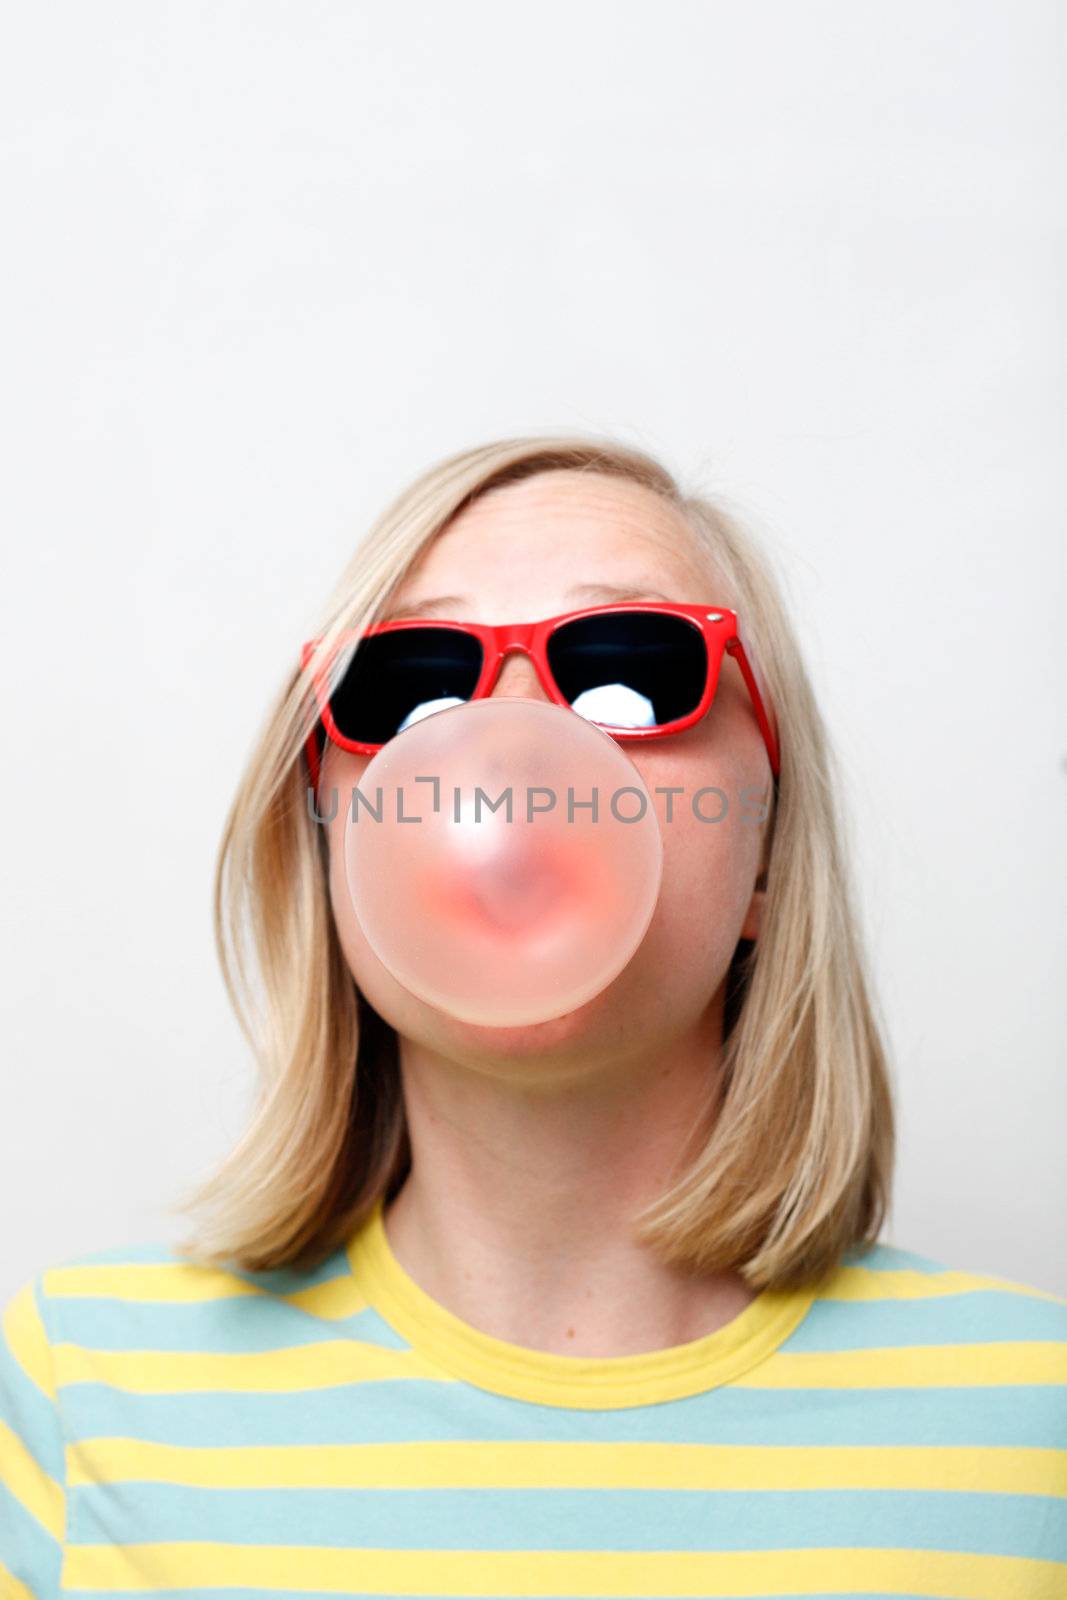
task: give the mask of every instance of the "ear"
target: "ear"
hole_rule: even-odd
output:
[[[739,936],[740,938],[753,941],[759,938],[766,892],[767,876],[766,871],[761,871],[757,878],[756,883]]]

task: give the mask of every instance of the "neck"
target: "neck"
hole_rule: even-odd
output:
[[[629,1056],[544,1050],[544,1039],[523,1058],[517,1039],[491,1061],[461,1062],[401,1038],[400,1062],[412,1155],[411,1173],[383,1214],[389,1244],[400,1265],[439,1304],[485,1333],[536,1350],[580,1356],[630,1355],[684,1343],[711,1333],[742,1311],[755,1296],[736,1272],[696,1276],[664,1264],[633,1237],[633,1218],[665,1191],[700,1127],[707,1130],[721,1037],[721,1015],[708,1015],[691,1034]]]

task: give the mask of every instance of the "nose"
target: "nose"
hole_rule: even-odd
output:
[[[546,693],[538,677],[532,660],[521,651],[513,650],[506,655],[496,680],[490,692],[492,697],[532,698],[550,702],[550,698]]]

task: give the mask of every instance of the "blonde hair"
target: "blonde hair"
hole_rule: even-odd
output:
[[[770,823],[767,892],[759,940],[739,943],[729,972],[720,1071],[709,1089],[709,1116],[687,1149],[674,1182],[635,1220],[636,1238],[669,1263],[698,1272],[736,1269],[753,1289],[792,1287],[832,1271],[848,1248],[875,1242],[888,1212],[894,1149],[894,1116],[880,1022],[875,1015],[837,811],[838,782],[825,729],[776,580],[737,517],[715,500],[683,493],[670,473],[648,454],[606,438],[543,435],[506,439],[454,455],[424,472],[381,516],[348,564],[315,632],[328,652],[343,629],[369,626],[407,569],[461,508],[489,490],[556,468],[605,473],[642,485],[678,509],[729,592],[708,597],[737,610],[745,644],[771,702],[781,744],[781,773]],[[297,663],[271,706],[224,825],[215,876],[215,934],[225,984],[259,1067],[258,1094],[250,1126],[214,1173],[169,1209],[203,1214],[198,1228],[176,1250],[201,1262],[256,1270],[316,1265],[348,1240],[378,1200],[396,1194],[411,1164],[395,1032],[364,1000],[343,957],[328,898],[326,831],[309,814],[302,745],[318,717],[307,676]]]

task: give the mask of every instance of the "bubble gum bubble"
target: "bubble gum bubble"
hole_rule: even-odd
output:
[[[360,802],[348,808],[344,841],[347,882],[356,916],[373,951],[397,980],[414,994],[458,1019],[484,1025],[520,1025],[566,1015],[604,989],[626,967],[645,935],[657,902],[662,874],[662,841],[653,801],[638,771],[615,739],[568,708],[535,699],[489,697],[429,714],[394,737],[370,761],[358,785]]]

